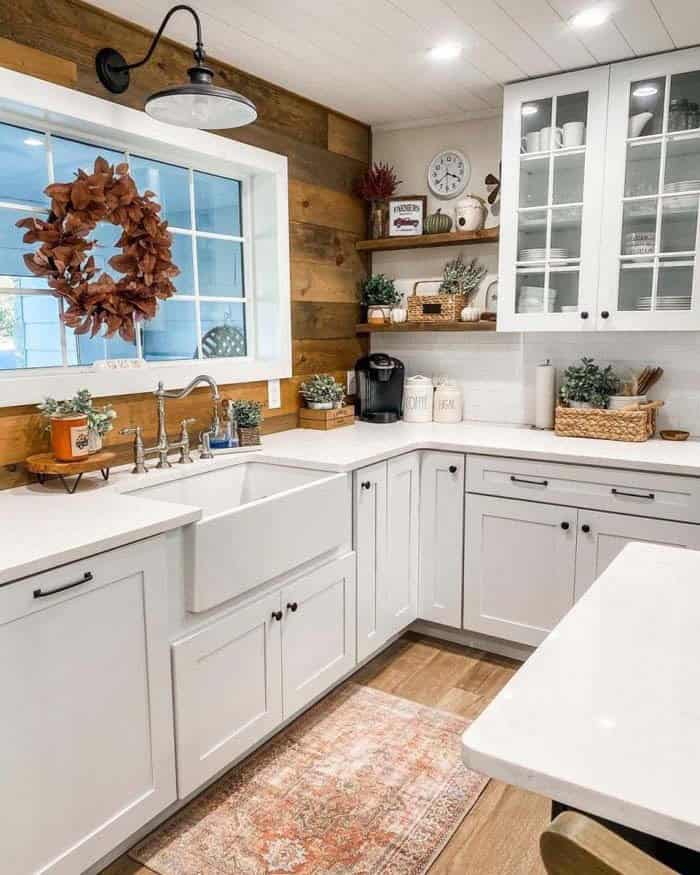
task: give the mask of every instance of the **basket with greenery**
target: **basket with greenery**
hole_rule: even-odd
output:
[[[374,274],[360,283],[360,288],[362,295],[362,303],[368,307],[380,307],[389,308],[397,306],[401,301],[401,295],[395,288],[394,281],[383,274]]]
[[[256,401],[240,400],[233,400],[231,405],[237,424],[240,445],[245,446],[259,445],[261,443],[260,434],[260,426],[263,420],[262,409],[262,404]]]
[[[300,393],[309,408],[316,409],[332,409],[341,405],[345,396],[345,392],[343,386],[337,382],[331,374],[317,374],[301,384]]]
[[[487,268],[479,263],[477,258],[473,258],[468,264],[464,262],[461,252],[456,258],[446,262],[443,272],[443,279],[439,289],[439,294],[447,294],[467,296],[476,289],[487,272]]]
[[[615,394],[619,387],[619,380],[613,371],[612,365],[601,367],[596,365],[593,358],[582,357],[581,364],[569,366],[564,373],[564,378],[559,392],[561,400],[570,406],[588,406],[596,408],[605,408],[611,395]]]
[[[49,430],[51,417],[72,414],[86,415],[91,435],[91,451],[95,452],[101,447],[102,437],[113,429],[117,413],[110,404],[98,407],[94,406],[91,393],[86,389],[81,389],[71,399],[63,400],[58,400],[52,397],[47,397],[37,407],[45,421],[44,429]]]

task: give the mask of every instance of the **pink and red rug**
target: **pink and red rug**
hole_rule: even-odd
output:
[[[467,721],[447,713],[349,682],[327,697],[221,779],[129,853],[132,857],[160,875],[267,875],[271,873],[314,875],[418,875],[425,873],[484,789],[488,779],[463,767],[460,757],[460,738]]]

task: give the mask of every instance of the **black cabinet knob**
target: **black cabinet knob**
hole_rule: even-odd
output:
[[[370,490],[372,485],[370,481],[363,481],[361,485],[363,489]]]
[[[273,611],[271,615],[273,619],[277,621],[281,621],[283,616],[283,615],[282,611]]]
[[[453,474],[457,473],[458,468],[454,465],[450,465],[448,471]]]
[[[588,534],[586,533],[590,533],[590,525],[586,524],[583,524],[581,528],[582,532]]]
[[[601,318],[606,319],[608,319],[610,315],[609,311],[605,310],[604,309],[601,313]]]
[[[567,522],[565,521],[560,524],[562,529],[564,530],[568,530],[570,528],[570,524]]]
[[[291,603],[287,603],[286,608],[292,612],[296,612],[298,608],[298,604],[296,601]]]
[[[580,313],[580,317],[585,320],[589,318],[589,314],[587,311],[583,311]]]

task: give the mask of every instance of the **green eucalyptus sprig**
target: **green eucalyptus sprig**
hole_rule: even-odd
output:
[[[589,357],[582,357],[580,365],[571,365],[564,371],[564,379],[560,389],[560,397],[565,402],[590,402],[595,408],[606,408],[610,396],[618,391],[620,382],[618,377],[614,374],[612,364],[602,368],[594,363],[594,359]]]
[[[444,294],[454,294],[467,295],[477,287],[487,272],[487,267],[480,264],[475,257],[467,265],[463,260],[461,252],[456,258],[447,262],[443,271],[443,279],[438,292]]]
[[[242,428],[253,428],[258,426],[263,422],[262,408],[262,404],[256,401],[238,400],[233,400],[231,404],[235,417],[238,426]]]

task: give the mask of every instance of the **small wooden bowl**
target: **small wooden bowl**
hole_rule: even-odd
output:
[[[687,440],[689,436],[689,432],[684,430],[668,429],[659,432],[661,438],[665,440],[674,441],[683,441]]]

